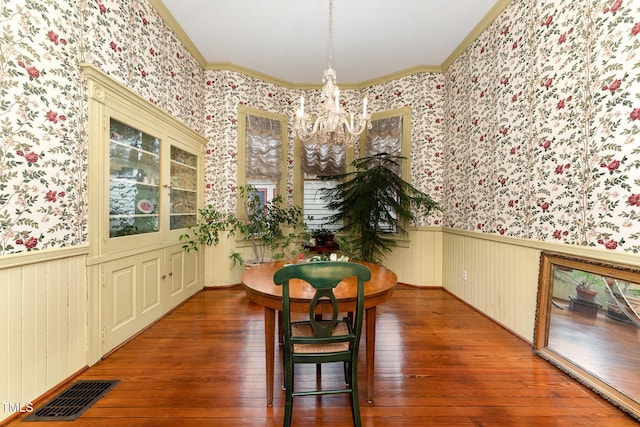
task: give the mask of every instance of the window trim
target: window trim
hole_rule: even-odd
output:
[[[371,121],[379,120],[393,117],[402,116],[402,141],[401,156],[405,158],[402,165],[402,179],[409,182],[411,181],[411,135],[412,131],[411,124],[411,107],[409,106],[374,113],[372,112]],[[367,142],[368,129],[364,131],[360,138],[359,152],[361,157],[366,156],[366,140]]]
[[[402,116],[402,141],[401,156],[405,158],[402,163],[401,174],[402,179],[411,183],[411,150],[412,140],[411,142],[412,128],[411,118],[412,108],[409,106],[399,108],[372,113],[371,121],[379,120],[398,116]],[[387,236],[391,239],[396,240],[399,247],[408,247],[410,240],[410,236],[399,233],[394,233]],[[366,155],[367,130],[361,135],[359,148],[361,157]],[[408,224],[403,224],[404,228],[408,230]]]
[[[293,197],[294,204],[300,207],[304,211],[304,174],[302,170],[302,142],[297,135],[294,138],[294,158],[295,160],[293,190],[294,188]],[[355,148],[348,146],[346,150],[346,171],[348,172],[353,169],[351,165],[355,154]]]
[[[287,178],[288,128],[288,119],[286,115],[279,114],[247,106],[243,104],[239,104],[237,110],[237,186],[240,187],[247,184],[246,171],[246,122],[247,116],[254,116],[267,118],[281,122],[281,147],[282,145],[280,164],[280,168],[282,172],[282,177],[276,185],[276,195],[282,195],[286,200]]]

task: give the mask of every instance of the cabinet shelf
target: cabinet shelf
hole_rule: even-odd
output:
[[[159,185],[157,184],[148,183],[140,181],[135,180],[137,179],[130,178],[112,177],[110,182],[118,182],[122,183],[131,184],[138,186],[156,189],[159,189]]]
[[[118,219],[137,218],[143,218],[158,217],[158,216],[157,212],[156,214],[110,214],[109,217],[111,219]]]
[[[110,139],[110,142],[124,149],[125,150],[131,150],[150,155],[150,156],[159,157],[159,154],[154,152],[143,149],[130,144],[128,144],[118,140]]]
[[[176,160],[171,160],[171,164],[176,166],[181,167],[194,171],[194,172],[197,171],[197,167],[195,166],[191,166]]]
[[[177,187],[171,187],[171,190],[174,191],[178,191],[192,193],[196,193],[198,192],[194,189],[192,189]]]

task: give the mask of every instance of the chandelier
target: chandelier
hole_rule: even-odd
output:
[[[329,1],[329,41],[328,68],[324,71],[322,80],[324,84],[321,93],[322,104],[320,108],[320,112],[314,123],[311,116],[304,111],[304,96],[300,96],[300,108],[295,112],[294,127],[298,137],[307,145],[327,144],[346,145],[353,146],[360,135],[364,130],[366,126],[371,126],[369,121],[371,116],[367,112],[367,96],[363,98],[361,114],[356,117],[353,113],[349,114],[343,109],[340,103],[340,90],[336,82],[336,72],[333,68],[332,56],[333,46],[333,0]]]

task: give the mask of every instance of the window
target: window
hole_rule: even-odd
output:
[[[371,127],[361,138],[361,155],[364,157],[372,156],[382,153],[387,153],[396,156],[405,158],[394,172],[400,176],[404,181],[410,181],[410,146],[411,136],[410,115],[411,111],[409,107],[398,109],[372,114]],[[381,224],[381,228],[391,233],[398,233],[398,228],[396,223],[390,223],[388,224]]]
[[[284,176],[286,170],[287,136],[287,120],[286,116],[268,112],[240,105],[238,111],[238,186],[249,185],[254,185],[265,201],[269,201],[277,195],[285,196],[286,186],[286,176]]]
[[[320,144],[316,146],[303,144],[300,140],[296,142],[296,159],[300,159],[299,178],[294,180],[300,183],[300,188],[296,188],[296,194],[303,194],[294,201],[303,208],[304,218],[309,230],[314,231],[322,228],[337,229],[340,225],[325,225],[326,219],[334,213],[327,209],[322,198],[322,189],[336,185],[339,181],[334,180],[330,181],[320,180],[320,176],[343,174],[347,171],[348,158],[353,157],[353,150],[341,145],[324,145]]]
[[[339,181],[323,181],[314,178],[304,179],[304,188],[303,213],[308,229],[311,231],[322,229],[337,229],[340,225],[325,225],[328,216],[332,215],[335,212],[328,210],[325,203],[322,199],[322,188],[333,188]]]
[[[321,199],[321,189],[336,185],[338,181],[320,181],[319,176],[346,173],[354,156],[353,149],[341,146],[322,145],[317,147],[308,147],[297,139],[295,158],[300,160],[294,180],[296,184],[295,203],[303,207],[305,219],[312,215],[313,221],[306,220],[310,230],[315,230],[324,227],[325,218],[332,214]],[[411,136],[410,117],[411,111],[410,107],[406,107],[373,114],[371,122],[372,126],[363,133],[360,142],[360,156],[368,156],[383,152],[387,152],[406,158],[397,172],[403,179],[408,181],[410,177],[410,146]],[[386,228],[394,232],[397,226],[389,224]]]
[[[320,176],[343,174],[346,170],[347,162],[346,163],[347,146],[329,145],[308,146],[301,144],[302,158],[301,165],[303,170],[304,184],[303,195],[304,193],[303,209],[305,218],[314,218],[306,220],[308,227],[311,231],[324,228],[335,229],[339,228],[339,225],[325,226],[327,217],[335,213],[326,208],[325,203],[322,199],[322,188],[332,187],[339,183],[337,180],[325,181],[319,179]]]
[[[411,115],[411,110],[409,106],[404,108],[396,109],[372,114],[371,125],[371,129],[367,129],[361,138],[361,156],[370,156],[385,152],[393,155],[405,157],[401,167],[396,172],[406,181],[410,181]]]

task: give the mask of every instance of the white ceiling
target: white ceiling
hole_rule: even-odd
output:
[[[161,0],[208,63],[232,63],[294,84],[320,84],[323,70],[328,66],[329,34],[329,0]],[[441,66],[499,0],[334,0],[333,41],[333,65],[338,75],[338,83],[360,83],[418,66]]]

